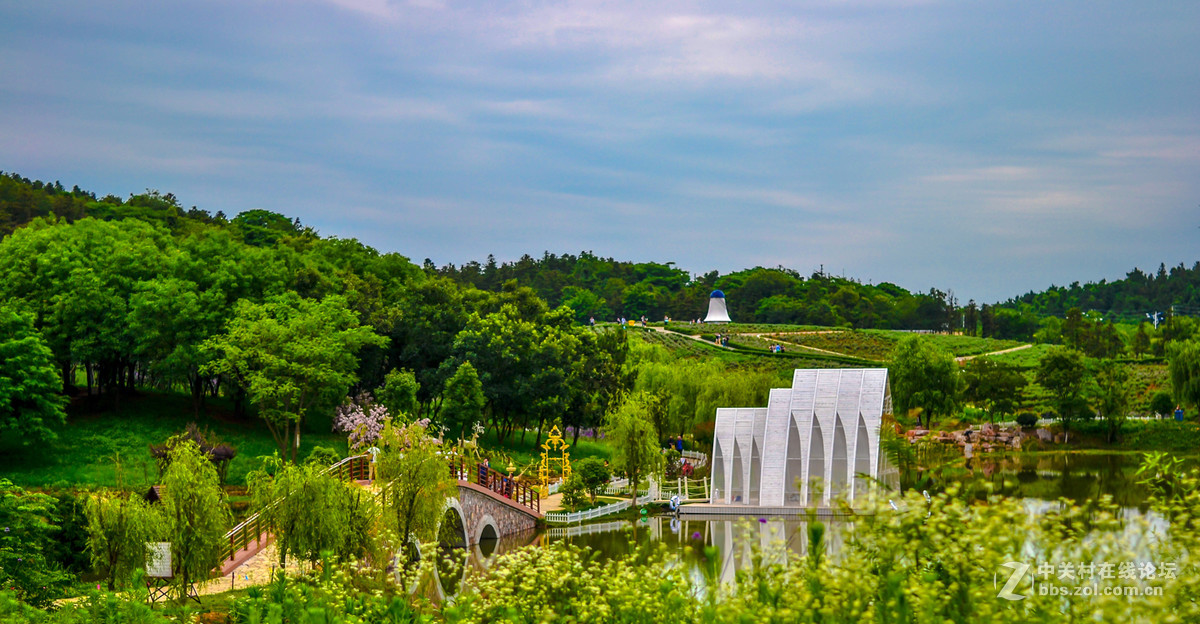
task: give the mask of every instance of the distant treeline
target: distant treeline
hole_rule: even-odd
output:
[[[1181,263],[1169,269],[1162,263],[1153,275],[1135,268],[1123,279],[1082,284],[1077,281],[1066,287],[1052,286],[1043,292],[1031,292],[1003,303],[1005,308],[1026,310],[1036,314],[1064,317],[1072,307],[1114,316],[1125,322],[1140,322],[1155,312],[1185,316],[1200,316],[1200,262],[1196,262],[1190,269]]]
[[[1189,269],[1182,264],[1169,269],[1163,264],[1153,276],[1135,268],[1124,279],[1050,288],[991,305],[957,301],[951,293],[932,288],[928,293],[911,292],[890,282],[871,284],[817,272],[806,277],[791,269],[757,267],[723,275],[715,271],[695,276],[668,263],[635,263],[583,252],[578,255],[545,253],[539,258],[526,255],[515,261],[499,263],[494,259],[438,267],[430,258],[423,261],[423,272],[484,291],[499,292],[519,286],[530,288],[552,308],[563,304],[572,310],[576,322],[609,321],[621,318],[660,320],[667,316],[678,322],[704,317],[711,290],[724,291],[731,316],[738,322],[802,324],[855,328],[953,330],[987,337],[1033,340],[1050,316],[1065,319],[1073,308],[1097,314],[1107,321],[1138,322],[1154,311],[1181,316],[1200,316],[1200,261]],[[125,199],[110,195],[101,198],[76,186],[67,191],[61,183],[29,180],[16,174],[0,174],[0,238],[38,217],[52,217],[69,222],[88,217],[107,221],[130,218],[159,225],[175,233],[198,231],[211,226],[227,230],[248,245],[274,245],[287,237],[318,236],[295,220],[263,209],[245,212],[232,218],[192,207],[184,210],[174,195],[151,190]]]
[[[935,289],[926,294],[912,293],[892,283],[870,285],[817,272],[806,278],[792,269],[757,267],[723,275],[715,271],[696,277],[669,264],[637,263],[599,257],[589,252],[557,255],[547,252],[537,259],[527,255],[514,262],[497,263],[491,255],[485,263],[470,262],[458,267],[452,264],[436,268],[426,259],[425,270],[483,290],[499,290],[510,280],[533,289],[552,305],[564,304],[573,310],[579,322],[613,320],[617,317],[658,320],[669,317],[680,323],[705,316],[711,291],[723,290],[731,317],[738,322],[802,324],[864,328],[944,330],[954,324],[956,305],[951,295]]]

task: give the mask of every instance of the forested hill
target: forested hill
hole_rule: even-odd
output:
[[[694,279],[687,272],[666,264],[625,262],[588,254],[558,256],[547,252],[539,259],[526,256],[515,262],[498,264],[493,260],[436,268],[430,260],[425,263],[425,273],[442,275],[462,284],[493,292],[503,291],[507,282],[532,288],[553,307],[564,304],[573,309],[577,321],[642,317],[660,319],[667,315],[680,321],[704,316],[710,291],[725,290],[733,319],[746,322],[793,323],[870,328],[943,329],[953,316],[950,298],[939,290],[917,295],[893,284],[865,285],[856,281],[817,273],[806,278],[792,270],[755,268],[724,275],[712,272]],[[150,191],[124,199],[111,195],[100,197],[77,186],[67,191],[60,182],[48,183],[26,179],[16,174],[1,174],[0,179],[0,239],[37,217],[52,217],[70,223],[88,217],[105,221],[133,219],[160,226],[178,235],[214,229],[227,230],[242,242],[254,246],[270,246],[297,237],[316,238],[315,233],[279,214],[261,210],[249,211],[230,218],[219,211],[213,214],[195,207],[184,209],[173,194]]]
[[[1129,272],[1124,279],[1083,284],[1075,282],[1065,287],[1053,286],[1042,292],[1031,292],[1008,301],[1002,306],[1010,308],[1019,308],[1044,316],[1063,316],[1072,308],[1088,311],[1095,311],[1124,320],[1138,322],[1145,319],[1147,313],[1159,312],[1190,316],[1200,316],[1200,261],[1188,268],[1182,263],[1169,269],[1162,263],[1153,275],[1136,268]]]
[[[719,289],[725,293],[731,317],[739,322],[806,324],[863,328],[943,329],[955,315],[950,296],[935,289],[926,294],[915,294],[891,283],[869,285],[817,272],[806,278],[791,269],[758,267],[723,275],[714,271],[693,279],[687,272],[666,264],[624,262],[587,253],[557,255],[546,252],[539,260],[527,255],[514,262],[498,264],[490,255],[486,263],[470,262],[458,267],[447,265],[436,269],[426,260],[425,269],[484,290],[501,290],[508,281],[531,287],[553,306],[563,304],[573,309],[578,320],[612,320],[619,316],[636,319],[644,315],[655,321],[668,316],[680,322],[704,317],[710,292]]]

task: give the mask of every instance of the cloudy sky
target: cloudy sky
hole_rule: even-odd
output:
[[[0,3],[0,170],[124,196],[150,188],[174,192],[185,205],[231,214],[259,207],[298,217],[318,230],[439,264],[586,250],[633,261],[672,261],[694,273],[783,265],[806,274],[818,269],[919,290],[952,288],[961,300],[994,301],[1050,285],[1122,277],[1127,270],[1200,261],[1200,2],[961,2],[862,0],[799,2],[483,2],[372,0],[37,1]]]

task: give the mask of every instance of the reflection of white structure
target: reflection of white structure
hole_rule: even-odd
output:
[[[827,506],[838,497],[853,501],[866,494],[866,480],[858,475],[880,478],[879,434],[882,415],[888,402],[887,369],[799,369],[794,372],[792,387],[771,389],[768,408],[723,408],[717,410],[712,461],[711,504],[765,507],[790,507]]]
[[[710,295],[708,312],[704,322],[709,323],[728,323],[732,322],[728,314],[725,297],[722,291],[718,290],[714,290]]]

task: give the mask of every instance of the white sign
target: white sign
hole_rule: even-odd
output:
[[[170,543],[164,542],[146,543],[146,566],[147,576],[153,578],[172,578],[172,565]]]

